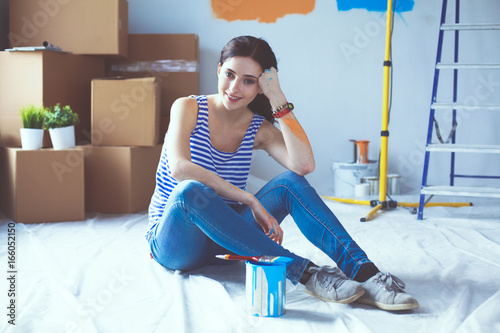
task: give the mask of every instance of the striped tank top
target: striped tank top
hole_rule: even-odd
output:
[[[191,96],[196,98],[199,108],[196,127],[191,134],[190,139],[191,161],[216,174],[233,185],[245,191],[250,167],[255,136],[265,117],[255,114],[238,149],[233,152],[223,152],[214,148],[211,142],[208,121],[208,113],[207,96]],[[149,239],[151,231],[156,225],[158,220],[163,214],[168,199],[171,192],[178,183],[172,176],[169,166],[166,148],[166,143],[164,143],[156,175],[156,187],[149,208],[149,223],[146,238]],[[236,202],[225,198],[223,198],[226,203],[231,204],[236,204]]]

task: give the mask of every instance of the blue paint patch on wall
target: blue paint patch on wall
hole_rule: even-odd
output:
[[[374,11],[383,12],[387,11],[387,0],[337,0],[337,6],[339,11],[345,11],[353,9],[365,9],[369,11]],[[395,6],[393,1],[393,12],[403,12],[412,11],[414,4],[414,0],[395,0]]]

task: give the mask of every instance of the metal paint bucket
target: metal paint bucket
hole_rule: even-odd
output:
[[[248,313],[254,316],[271,317],[277,317],[284,314],[286,295],[286,264],[262,264],[246,261],[246,303]]]
[[[362,183],[362,178],[369,176],[373,176],[377,174],[377,168],[378,164],[372,161],[371,162],[362,164],[358,163],[342,162],[337,162],[333,163],[334,189],[335,196],[340,197],[351,197],[355,195],[355,185]]]
[[[364,183],[370,184],[369,185],[370,189],[369,190],[369,195],[375,195],[379,194],[379,178],[375,176],[371,177],[364,177],[362,181]]]
[[[390,195],[399,195],[401,190],[400,175],[398,174],[388,174],[387,177],[387,193]]]

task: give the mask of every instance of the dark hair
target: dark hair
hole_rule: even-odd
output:
[[[236,56],[250,57],[260,65],[264,69],[268,69],[272,67],[278,69],[275,55],[268,43],[261,38],[257,38],[252,36],[240,36],[234,38],[228,42],[221,52],[219,63],[220,66],[227,60]],[[268,99],[264,94],[258,94],[252,102],[248,106],[252,112],[263,116],[272,123],[274,123],[274,118],[272,112],[272,108]]]

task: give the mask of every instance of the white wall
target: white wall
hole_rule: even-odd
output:
[[[163,0],[129,0],[129,33],[196,33],[200,39],[200,56],[201,94],[216,93],[216,67],[221,48],[234,36],[248,34],[264,38],[270,43],[278,58],[282,87],[286,95],[296,106],[296,115],[308,134],[316,157],[317,169],[307,177],[321,194],[331,194],[333,187],[332,162],[337,161],[351,161],[353,153],[349,139],[370,140],[369,158],[377,161],[380,149],[380,133],[382,122],[382,92],[385,39],[385,14],[363,10],[339,11],[335,0],[317,0],[315,9],[310,15],[289,15],[271,24],[248,21],[229,22],[215,18],[208,0],[167,1]],[[434,68],[441,5],[441,1],[417,0],[412,11],[395,15],[393,41],[393,97],[389,131],[389,172],[402,174],[403,192],[418,192],[420,187]],[[499,22],[500,2],[493,0],[473,1],[475,7],[462,6],[463,17],[478,22]],[[254,175],[268,180],[282,169],[260,151],[256,156],[252,170]],[[498,61],[500,32],[494,43],[482,43],[472,38],[473,46],[465,48],[475,56],[489,54]],[[499,117],[488,116],[480,126],[479,132],[486,131],[486,139],[478,141],[485,143],[499,143]],[[445,182],[448,172],[448,158],[433,158],[430,181]],[[472,164],[473,159],[467,157],[461,162],[468,165],[477,164],[486,172],[500,174],[500,160],[481,160]],[[489,102],[500,95],[500,77],[498,71],[489,76],[491,95],[481,94],[481,102]],[[477,89],[488,76],[475,74],[464,80],[465,85]],[[475,132],[464,128],[458,138],[470,139]],[[468,114],[461,121],[461,127],[475,119],[474,115]],[[450,124],[442,122],[441,128],[447,133]],[[486,11],[478,10],[483,3]]]

